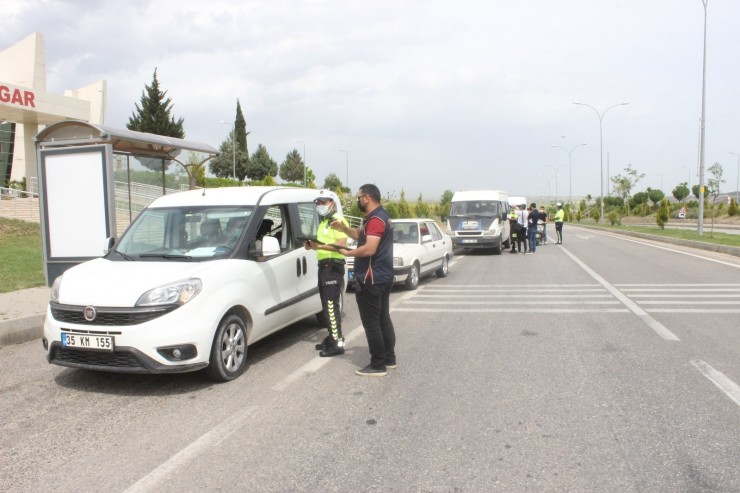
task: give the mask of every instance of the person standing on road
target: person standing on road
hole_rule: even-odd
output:
[[[527,229],[528,223],[528,213],[526,204],[521,204],[518,209],[517,213],[519,217],[519,223],[522,227],[520,231],[521,236],[523,239],[524,250],[523,252],[520,245],[519,253],[528,253],[528,233]]]
[[[537,227],[539,216],[535,202],[531,203],[529,213],[527,219],[527,229],[529,241],[529,249],[528,254],[534,254],[536,251],[536,239]]]
[[[548,215],[543,204],[542,206],[541,204],[539,212],[539,219],[542,225],[542,244],[547,245],[547,235],[546,231]]]
[[[347,225],[347,221],[343,218],[335,216],[336,210],[336,204],[332,193],[326,190],[321,190],[314,201],[317,206],[316,210],[321,219],[316,236],[317,241],[307,240],[304,248],[315,250],[318,262],[318,284],[324,320],[328,325],[329,335],[320,343],[315,346],[321,357],[329,357],[344,354],[344,339],[341,326],[341,296],[344,288],[345,256],[332,245],[346,246],[347,234],[329,226],[334,220]]]
[[[396,368],[395,339],[395,331],[390,315],[390,295],[393,284],[393,226],[388,214],[381,204],[380,190],[374,184],[365,184],[359,188],[357,196],[358,208],[365,214],[362,225],[359,229],[349,227],[341,221],[334,221],[331,225],[359,242],[355,250],[344,250],[345,255],[355,257],[354,269],[356,282],[355,291],[359,312],[366,336],[371,359],[369,365],[354,372],[361,376],[385,376],[388,368]]]
[[[557,237],[557,244],[562,244],[562,231],[564,216],[564,211],[562,207],[562,204],[558,202],[557,205],[557,211],[555,214],[555,226]]]

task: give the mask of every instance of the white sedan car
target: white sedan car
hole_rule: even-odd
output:
[[[393,219],[394,233],[394,283],[402,283],[409,289],[413,290],[417,288],[421,277],[428,274],[435,273],[439,278],[447,276],[449,261],[453,255],[453,247],[451,238],[440,229],[433,219]],[[349,287],[354,287],[355,279],[353,270],[354,264],[354,257],[347,257],[347,267],[349,283]]]

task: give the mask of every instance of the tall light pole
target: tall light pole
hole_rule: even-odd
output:
[[[301,141],[297,139],[293,139],[295,142],[303,144],[303,156],[304,172],[303,185],[305,189],[307,185],[306,182],[306,177],[307,179],[306,171],[307,165],[305,155],[306,154],[305,149],[305,142]]]
[[[702,0],[704,11],[703,57],[702,84],[701,115],[700,132],[699,179],[699,205],[698,210],[697,233],[700,237],[703,235],[704,196],[704,164],[705,142],[705,93],[706,71],[706,44],[707,8],[708,0]]]
[[[587,146],[586,142],[575,146],[569,150],[564,147],[556,145],[552,145],[550,147],[563,149],[568,155],[569,159],[568,167],[569,165],[569,204],[572,205],[572,152],[577,148],[581,146]]]
[[[548,167],[552,168],[555,172],[555,191],[556,201],[557,203],[559,195],[558,192],[558,181],[559,171],[562,167],[569,166],[568,164],[563,164],[565,165],[556,166],[558,167],[551,165],[543,165],[544,167]]]
[[[730,152],[730,154],[738,156],[738,171],[736,189],[736,194],[735,201],[737,205],[738,203],[738,190],[740,190],[740,153]]]
[[[346,186],[349,191],[350,189],[348,177],[348,151],[339,149],[338,152],[340,152],[345,153],[346,157]]]
[[[233,179],[236,180],[236,170],[235,172],[236,164],[236,157],[235,159],[236,151],[236,146],[237,146],[235,138],[235,127],[234,123],[229,122],[221,120],[220,123],[230,125],[232,128],[231,138],[232,140],[232,153],[233,157],[232,162],[233,170]]]
[[[592,109],[596,114],[599,120],[600,140],[600,190],[601,196],[600,203],[601,201],[600,214],[600,224],[604,224],[604,191],[603,168],[603,129],[602,120],[607,111],[618,106],[628,105],[630,103],[626,102],[613,105],[607,108],[601,113],[595,108],[588,104],[579,102],[575,102],[572,104],[586,106]]]

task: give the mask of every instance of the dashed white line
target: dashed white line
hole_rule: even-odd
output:
[[[716,386],[738,405],[740,406],[740,386],[731,380],[721,372],[715,369],[705,362],[699,359],[691,360],[691,364],[695,367]]]

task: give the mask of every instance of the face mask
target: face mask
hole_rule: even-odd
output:
[[[330,207],[327,205],[317,205],[317,211],[320,216],[324,217],[328,215],[330,211]]]

